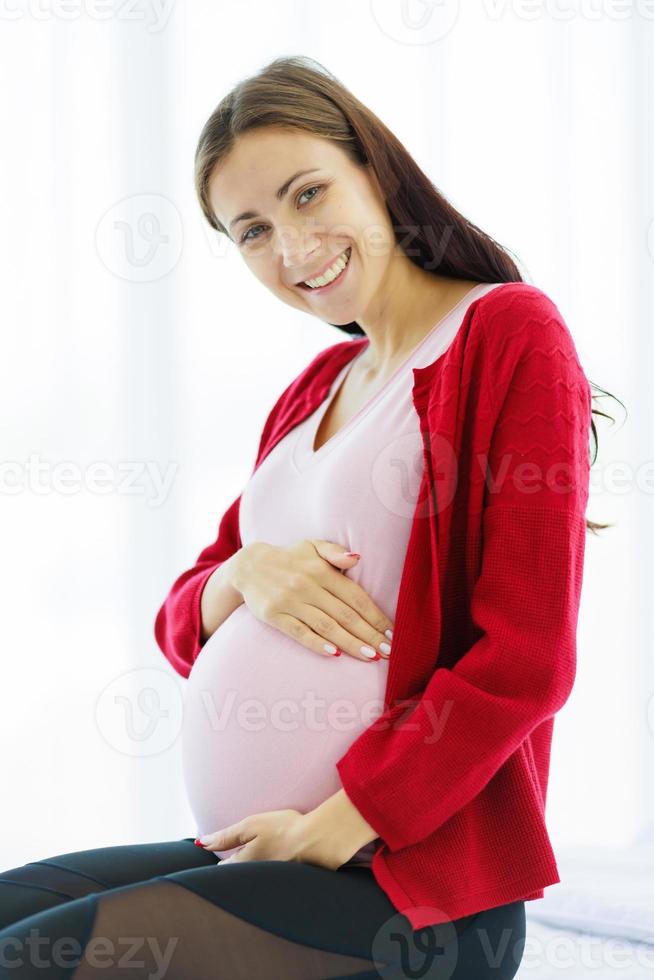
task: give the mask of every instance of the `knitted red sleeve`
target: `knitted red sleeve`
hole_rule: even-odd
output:
[[[201,595],[206,582],[215,569],[239,549],[238,515],[241,493],[229,506],[221,518],[216,539],[201,551],[192,567],[183,572],[174,582],[155,619],[154,632],[158,646],[177,672],[186,679],[190,675],[191,668],[201,649]]]

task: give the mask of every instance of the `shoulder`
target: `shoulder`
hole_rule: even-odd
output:
[[[321,388],[325,394],[333,379],[341,368],[353,355],[353,345],[359,348],[366,338],[341,341],[318,352],[311,360],[284,388],[269,411],[260,438],[257,457],[260,456],[268,440],[275,431],[278,424],[285,419],[307,400],[311,401]]]
[[[354,348],[358,349],[367,338],[358,338],[354,340],[345,340],[332,345],[318,352],[288,385],[280,397],[283,401],[294,400],[300,397],[312,397],[320,388],[327,389],[343,365],[354,356]]]
[[[554,301],[539,287],[523,282],[503,283],[480,298],[478,305],[478,316],[479,326],[489,360],[504,368],[538,351],[568,362],[578,370],[582,370],[572,333],[561,311]]]
[[[592,405],[591,385],[582,366],[571,330],[555,302],[542,289],[527,283],[505,283],[484,295],[480,302],[478,319],[487,371],[494,399],[500,403],[510,389],[517,390],[515,386],[533,395],[535,389],[547,393],[555,385],[574,391],[583,399],[585,411],[590,412]]]
[[[280,400],[292,399],[301,394],[305,394],[310,388],[328,384],[329,376],[335,376],[342,365],[352,356],[353,346],[360,347],[360,341],[345,340],[330,346],[318,352],[309,362],[287,385],[280,396]]]
[[[316,378],[320,379],[324,372],[330,367],[335,368],[336,373],[352,354],[354,348],[358,348],[367,341],[366,337],[357,338],[341,341],[322,350],[317,353],[298,376],[297,381],[310,382]]]

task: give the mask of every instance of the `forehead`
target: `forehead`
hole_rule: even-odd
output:
[[[272,126],[246,132],[238,137],[228,156],[214,168],[208,183],[209,199],[213,210],[223,224],[228,225],[235,215],[245,210],[258,210],[275,204],[275,191],[296,171],[317,168],[333,171],[346,165],[347,160],[342,150],[332,141],[304,132]]]

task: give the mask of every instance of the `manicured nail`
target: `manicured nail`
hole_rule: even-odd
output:
[[[379,646],[379,649],[385,654],[389,655],[391,651],[391,647],[388,643],[382,642],[381,642]]]
[[[326,652],[333,654],[336,654],[337,648],[336,646],[328,642],[325,642],[323,646]]]
[[[385,635],[386,635],[388,639],[392,641],[393,635],[393,631],[392,629],[388,629],[386,630],[385,631]]]
[[[203,845],[201,841],[199,839],[195,839],[194,842],[194,843],[196,846],[203,847]]]
[[[379,656],[374,649],[367,645],[363,645],[359,648],[363,654],[371,659],[377,659]]]
[[[214,835],[212,834],[208,834],[199,838],[199,839],[202,844],[206,844],[212,841],[212,839]]]

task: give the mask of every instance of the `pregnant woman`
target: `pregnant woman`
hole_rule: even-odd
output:
[[[203,127],[196,153],[196,188],[205,218],[237,250],[249,269],[279,300],[343,331],[347,338],[319,353],[279,396],[265,421],[252,475],[221,518],[216,539],[173,584],[155,619],[155,635],[161,651],[186,682],[183,739],[184,780],[195,821],[194,834],[181,840],[103,848],[54,856],[0,874],[0,976],[230,978],[428,977],[508,980],[518,972],[525,940],[525,904],[559,879],[544,817],[553,719],[572,691],[586,531],[604,527],[586,520],[592,396],[569,331],[553,301],[525,281],[502,248],[450,206],[386,126],[321,65],[299,57],[277,59],[226,95]],[[40,967],[30,937],[39,938]]]

